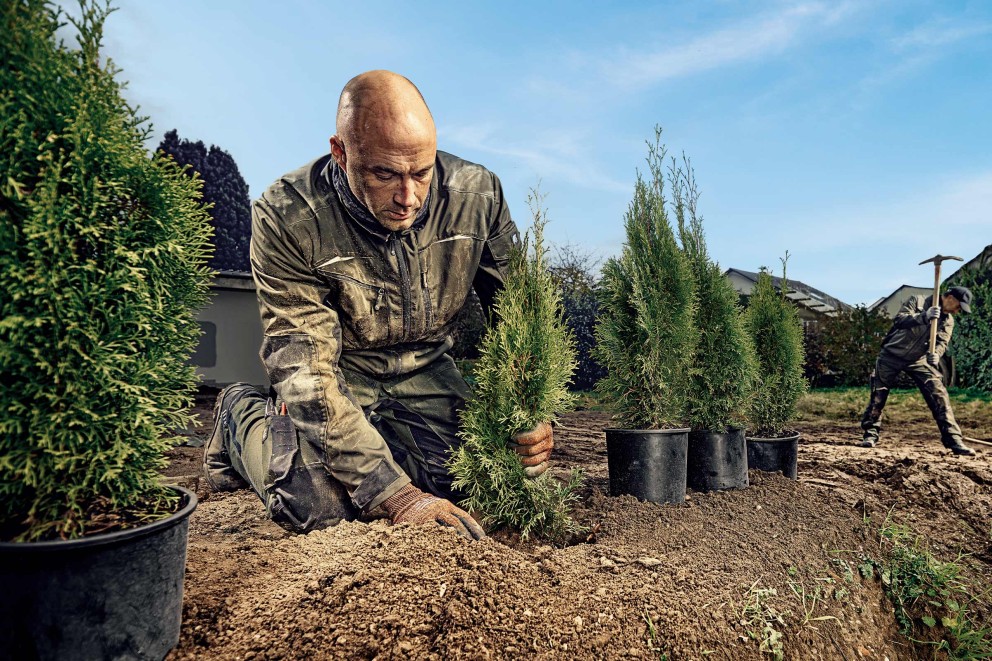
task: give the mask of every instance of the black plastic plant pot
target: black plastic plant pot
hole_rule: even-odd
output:
[[[6,659],[145,659],[159,661],[178,643],[181,623],[183,585],[190,515],[198,504],[194,492],[178,487],[172,487],[181,493],[180,511],[161,520],[129,530],[90,536],[74,540],[27,543],[0,543],[0,649]]]
[[[703,492],[745,488],[749,485],[745,437],[743,429],[732,429],[726,432],[719,433],[704,431],[693,431],[688,434],[687,485],[691,490]]]
[[[770,472],[782,472],[785,477],[792,479],[797,479],[798,442],[801,435],[797,432],[789,436],[778,438],[767,438],[747,437],[747,456],[749,469]]]
[[[686,462],[689,429],[652,430],[630,430],[610,428],[606,430],[610,492],[611,496],[632,495],[639,499],[657,503],[684,503],[686,487]]]

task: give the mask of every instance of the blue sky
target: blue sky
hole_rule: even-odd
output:
[[[547,231],[552,242],[573,244],[603,259],[618,253],[623,241],[623,218],[655,124],[661,125],[671,154],[686,152],[695,168],[710,251],[721,266],[753,270],[765,264],[780,273],[779,257],[790,251],[789,275],[851,304],[869,303],[904,284],[932,285],[933,268],[916,264],[939,252],[971,259],[992,239],[992,2],[898,0],[811,2],[713,0],[708,2],[381,2],[123,0],[106,27],[106,50],[131,82],[127,94],[155,124],[155,146],[163,132],[176,127],[182,137],[216,144],[233,154],[255,198],[275,178],[327,151],[339,89],[355,74],[378,67],[396,71],[415,81],[428,101],[439,129],[439,148],[485,165],[500,176],[519,227],[528,228],[527,191],[540,182],[551,221]]]

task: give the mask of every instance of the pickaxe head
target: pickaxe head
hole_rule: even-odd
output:
[[[963,261],[962,257],[952,256],[944,256],[939,254],[931,258],[923,261],[919,263],[921,265],[927,263],[933,262],[935,265],[939,265],[942,261],[949,260]]]

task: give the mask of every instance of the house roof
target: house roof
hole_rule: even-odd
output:
[[[797,304],[819,313],[831,316],[839,311],[845,311],[853,308],[844,302],[800,281],[789,279],[787,283],[789,290],[785,296]],[[724,275],[735,274],[756,284],[760,273],[733,268],[728,268]],[[772,282],[776,289],[781,290],[782,278],[772,275]]]
[[[973,258],[960,266],[956,271],[945,278],[944,282],[945,286],[951,284],[965,269],[972,268],[982,268],[992,263],[992,244],[987,246]]]
[[[214,290],[234,290],[255,291],[255,287],[253,277],[251,272],[218,270],[209,284],[210,288]]]

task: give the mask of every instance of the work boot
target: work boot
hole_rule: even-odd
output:
[[[215,405],[213,428],[204,448],[203,470],[206,481],[215,491],[233,491],[248,487],[248,482],[238,474],[231,464],[230,456],[226,447],[224,437],[227,430],[232,407],[245,395],[255,390],[247,384],[238,383],[227,387],[218,394]]]
[[[877,443],[877,438],[868,436],[865,436],[858,444],[859,447],[868,448],[874,448]]]
[[[960,439],[953,438],[943,442],[944,446],[952,451],[954,455],[969,456],[975,456],[976,452],[962,443]]]

